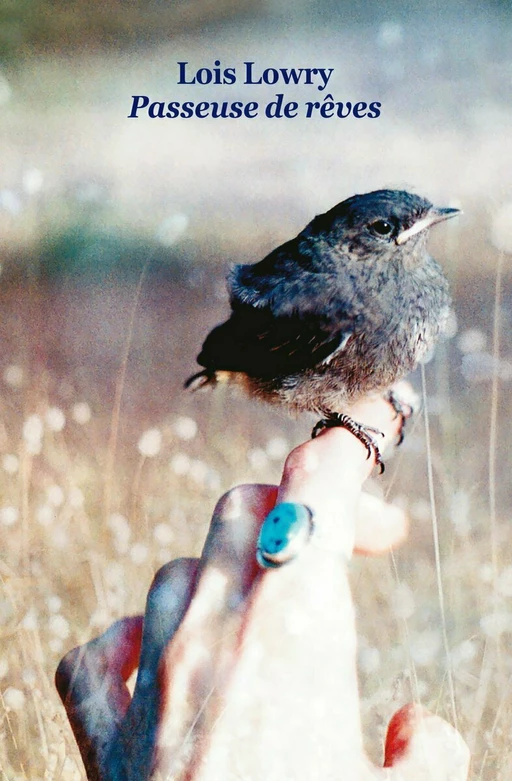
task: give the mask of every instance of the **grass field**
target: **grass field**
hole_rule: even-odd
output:
[[[277,481],[287,449],[308,435],[309,421],[290,421],[265,407],[220,395],[189,398],[180,388],[182,379],[194,368],[192,356],[206,327],[222,313],[222,300],[212,309],[207,303],[219,288],[219,276],[204,276],[199,291],[195,273],[161,287],[148,278],[139,293],[131,338],[129,326],[137,296],[136,284],[115,287],[45,283],[10,288],[3,296],[2,424],[1,429],[2,620],[5,643],[1,661],[4,742],[0,759],[5,779],[80,778],[80,760],[53,685],[54,670],[63,652],[91,638],[119,617],[142,611],[146,590],[158,565],[174,557],[199,553],[215,501],[229,486],[246,481]],[[507,778],[511,722],[509,686],[511,660],[506,643],[512,629],[512,564],[506,508],[510,503],[508,436],[510,426],[509,343],[501,339],[503,357],[496,371],[488,357],[493,351],[493,294],[482,300],[483,283],[479,287],[482,323],[473,314],[474,302],[465,301],[458,332],[426,368],[433,444],[432,459],[441,544],[442,578],[459,726],[474,751],[474,778]],[[371,753],[377,759],[387,719],[406,700],[417,699],[452,721],[434,561],[424,430],[421,416],[382,480],[375,480],[373,489],[408,507],[412,522],[410,541],[392,558],[354,562],[353,585],[358,610],[363,708]]]
[[[509,151],[512,120],[503,79],[510,59],[506,43],[509,26],[489,21],[478,29],[464,18],[452,36],[442,24],[435,56],[421,49],[422,29],[387,30],[383,40],[357,37],[362,29],[322,33],[322,45],[344,79],[336,88],[365,94],[374,82],[390,107],[378,130],[299,124],[295,127],[243,126],[126,124],[127,98],[141,83],[156,91],[169,90],[170,64],[187,55],[199,63],[206,46],[219,39],[232,58],[267,57],[280,45],[288,66],[301,50],[313,61],[318,40],[280,41],[277,31],[257,47],[249,34],[215,31],[132,53],[29,58],[0,82],[0,101],[9,88],[0,136],[6,154],[0,193],[2,244],[0,343],[0,522],[1,534],[0,768],[7,781],[68,781],[84,777],[80,758],[52,681],[63,653],[99,633],[121,616],[141,612],[155,569],[172,558],[199,554],[216,499],[231,486],[247,481],[278,482],[286,452],[309,435],[311,420],[293,421],[270,409],[222,393],[194,398],[182,390],[205,333],[228,311],[223,279],[228,263],[255,260],[302,228],[308,219],[353,192],[380,186],[409,186],[436,199],[463,202],[465,217],[436,232],[430,246],[451,279],[458,324],[425,369],[432,449],[427,455],[424,420],[420,414],[400,451],[371,489],[406,507],[412,521],[409,542],[391,557],[353,562],[352,580],[358,618],[363,716],[370,755],[378,761],[387,721],[404,702],[415,699],[454,722],[448,670],[454,685],[457,725],[473,751],[472,780],[509,781],[512,771],[512,616],[511,473],[512,405],[512,302]],[[450,663],[444,646],[432,526],[432,489],[439,528],[441,575]],[[405,87],[408,70],[422,95]],[[397,35],[398,56],[385,47]]]

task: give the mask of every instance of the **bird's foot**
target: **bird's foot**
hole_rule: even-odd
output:
[[[384,397],[391,405],[395,413],[395,418],[400,416],[400,426],[396,446],[399,446],[404,441],[404,431],[407,420],[411,418],[414,413],[414,409],[413,406],[405,401],[397,395],[396,390],[391,389],[385,393]]]
[[[384,472],[385,467],[376,438],[377,436],[384,437],[383,432],[371,426],[359,423],[349,416],[343,413],[328,413],[325,418],[318,421],[314,427],[312,433],[312,438],[316,438],[322,431],[329,428],[338,427],[344,428],[354,435],[366,448],[367,452],[367,458],[374,456],[376,465],[380,468],[380,475]]]

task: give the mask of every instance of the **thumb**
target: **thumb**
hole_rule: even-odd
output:
[[[389,724],[386,739],[384,768],[392,768],[389,777],[390,781],[405,781],[409,779],[416,781],[467,781],[470,759],[469,749],[458,732],[447,722],[426,710],[421,705],[410,703],[395,713]]]

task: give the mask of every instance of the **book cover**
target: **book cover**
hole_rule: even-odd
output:
[[[254,263],[302,230],[307,223],[351,195],[384,188],[412,191],[440,206],[463,208],[464,215],[433,232],[428,245],[450,280],[455,312],[446,339],[412,380],[424,405],[382,478],[374,477],[372,491],[404,508],[411,521],[408,542],[387,558],[354,560],[351,573],[357,616],[362,721],[368,754],[377,763],[388,719],[404,702],[419,702],[457,726],[472,752],[475,779],[508,778],[510,769],[510,654],[512,567],[509,540],[512,351],[509,254],[512,250],[510,37],[512,21],[508,4],[494,0],[429,5],[410,0],[365,6],[352,2],[211,2],[66,4],[32,0],[2,7],[0,91],[2,154],[0,181],[1,270],[0,369],[2,404],[0,431],[1,624],[3,641],[0,656],[2,731],[0,766],[7,779],[83,779],[83,765],[54,684],[55,668],[66,651],[93,638],[123,616],[141,614],[155,570],[173,558],[199,556],[217,498],[241,483],[278,483],[286,454],[311,434],[312,417],[291,418],[280,410],[219,389],[213,394],[192,394],[183,389],[207,333],[230,313],[225,276],[234,263]]]

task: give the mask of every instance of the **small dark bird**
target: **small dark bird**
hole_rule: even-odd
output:
[[[235,265],[228,278],[232,314],[228,320],[210,331],[197,360],[205,369],[189,379],[185,386],[195,388],[227,381],[242,386],[245,391],[263,400],[279,403],[296,412],[309,411],[323,416],[312,432],[314,436],[325,427],[344,426],[357,436],[384,470],[375,435],[381,433],[350,418],[350,405],[368,394],[386,394],[399,413],[403,411],[388,389],[409,372],[431,349],[445,327],[450,308],[449,285],[439,265],[426,251],[428,232],[433,225],[461,213],[455,208],[435,208],[428,200],[402,190],[380,190],[348,198],[324,214],[317,216],[297,237],[280,246],[255,265]]]

